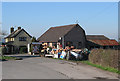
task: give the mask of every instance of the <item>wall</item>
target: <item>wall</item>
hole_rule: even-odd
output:
[[[70,32],[69,32],[64,36],[64,40],[67,41],[72,41],[74,46],[77,48],[82,48],[86,47],[86,38],[85,31],[79,26],[74,27]],[[81,46],[78,46],[78,42],[81,42]],[[65,42],[65,44],[66,44],[66,43]]]
[[[31,43],[31,38],[23,31],[21,31],[14,39],[13,45],[17,47],[18,49],[19,47],[20,46],[29,46],[27,45]],[[27,40],[25,41],[19,41],[19,37],[27,37]]]

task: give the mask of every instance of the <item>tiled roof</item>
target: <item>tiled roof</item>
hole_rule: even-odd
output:
[[[24,29],[18,29],[16,30],[6,37],[4,38],[11,38],[15,37],[22,31],[23,31],[31,37],[33,37],[27,33]]]
[[[90,41],[96,44],[103,46],[110,46],[119,45],[119,43],[115,40],[87,40]]]
[[[49,29],[42,35],[37,39],[38,41],[47,42],[58,42],[59,38],[60,37],[64,36],[66,34],[73,28],[79,24],[73,24],[71,25],[66,25],[62,26],[52,27]]]
[[[109,38],[105,37],[107,36],[101,35],[86,35],[87,40],[109,40]]]

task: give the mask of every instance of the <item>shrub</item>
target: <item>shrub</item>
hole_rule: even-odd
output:
[[[19,52],[22,53],[27,53],[27,47],[20,47],[20,48]]]
[[[0,47],[0,49],[1,53],[0,54],[3,54],[4,55],[5,54],[7,50],[6,47]]]

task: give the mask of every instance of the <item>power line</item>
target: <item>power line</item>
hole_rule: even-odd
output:
[[[113,7],[116,3],[114,3],[108,6],[102,10],[98,12],[97,11],[97,15],[92,16],[87,19],[88,20],[84,22],[88,22],[92,19],[95,19],[96,18],[107,11]]]

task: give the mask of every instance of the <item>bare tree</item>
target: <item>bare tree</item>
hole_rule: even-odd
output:
[[[0,31],[0,35],[3,36],[4,36],[8,35],[7,31],[3,30],[4,31]]]
[[[4,37],[9,34],[6,32],[8,31],[0,31],[0,41],[4,42],[3,41]]]

